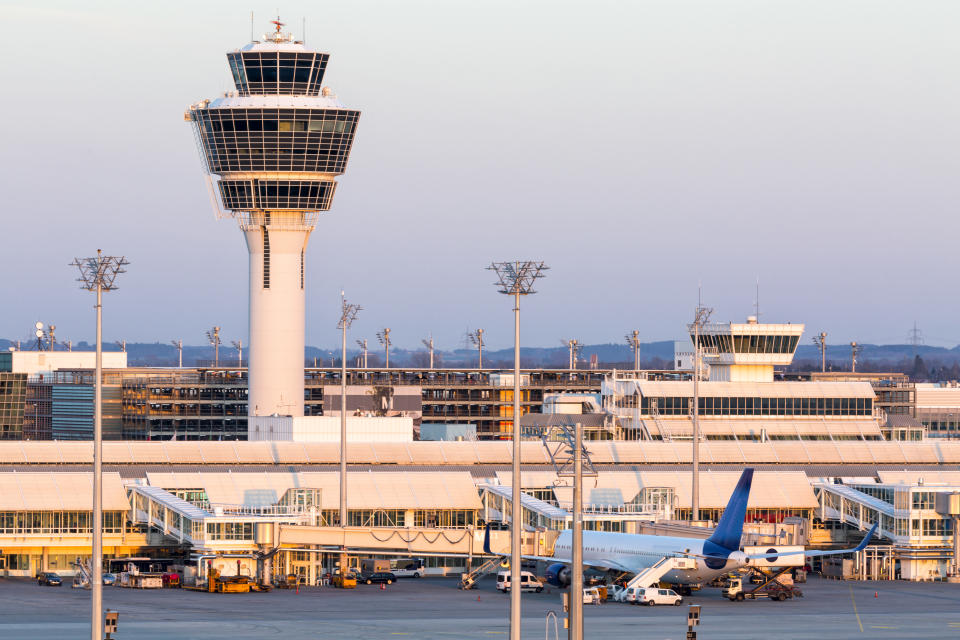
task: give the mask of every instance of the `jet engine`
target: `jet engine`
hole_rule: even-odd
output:
[[[555,563],[547,567],[546,574],[546,578],[548,583],[554,586],[563,588],[569,586],[571,579],[569,567],[562,563]]]

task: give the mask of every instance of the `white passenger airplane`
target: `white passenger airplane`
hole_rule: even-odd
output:
[[[866,548],[876,530],[877,524],[871,528],[857,547],[837,550],[822,550],[779,551],[772,549],[766,553],[749,555],[740,550],[741,539],[753,474],[753,468],[744,470],[725,510],[713,534],[707,539],[594,531],[583,531],[583,562],[585,566],[634,574],[628,586],[647,587],[661,581],[677,585],[688,585],[705,583],[718,576],[746,566],[749,560],[764,559],[772,564],[779,557],[802,554],[806,557],[831,555],[856,552]],[[572,551],[572,531],[568,529],[561,532],[555,544],[553,556],[522,556],[526,558],[550,562],[546,574],[549,583],[561,587],[569,586]],[[488,527],[484,545],[485,552],[491,554]]]

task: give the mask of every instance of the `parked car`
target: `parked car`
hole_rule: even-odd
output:
[[[60,576],[55,573],[48,572],[46,573],[41,573],[38,577],[38,585],[43,586],[62,586],[62,580]]]
[[[115,574],[111,573],[104,573],[102,576],[102,581],[103,585],[111,586],[115,584],[117,579]]]
[[[639,597],[638,603],[652,606],[662,604],[679,606],[684,598],[671,589],[649,588],[644,588]]]
[[[624,602],[623,598],[626,594],[626,588],[621,585],[616,584],[608,585],[608,600],[611,600],[615,602]]]
[[[542,592],[544,587],[542,583],[529,571],[521,571],[521,591],[534,591],[538,593]],[[511,573],[509,570],[499,571],[497,577],[497,589],[506,593],[510,591],[511,587]]]
[[[396,575],[390,572],[371,572],[367,573],[362,573],[358,580],[368,585],[376,583],[380,583],[391,584],[397,580]]]

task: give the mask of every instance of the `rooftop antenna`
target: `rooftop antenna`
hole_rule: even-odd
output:
[[[254,13],[251,9],[250,16],[250,27],[251,31],[250,34],[251,38],[251,42],[255,42],[255,36],[254,17]]]
[[[37,351],[44,351],[44,344],[43,340],[44,336],[44,332],[43,330],[44,324],[38,320],[35,324],[35,336],[37,340]]]
[[[115,344],[120,347],[122,352],[126,352],[126,342],[124,338],[123,340],[115,341]]]
[[[568,340],[561,340],[561,343],[568,347],[569,352],[568,359],[568,367],[571,371],[577,369],[577,362],[579,358],[579,354],[583,346],[579,340],[575,339],[570,339]]]
[[[302,42],[305,46],[306,42],[306,19],[304,15],[302,18]]]
[[[754,303],[755,309],[755,316],[758,322],[760,318],[759,291],[759,276],[756,279],[756,290],[755,305]]]
[[[484,343],[484,331],[482,328],[474,331],[470,331],[467,335],[472,344],[478,348],[479,354],[479,359],[478,368],[482,370],[483,366],[482,359]]]
[[[48,349],[51,351],[55,351],[56,340],[55,337],[55,332],[56,326],[50,323],[48,330]]]
[[[431,333],[428,339],[422,339],[421,341],[424,346],[429,350],[429,367],[432,371],[434,368],[434,343],[433,338]]]

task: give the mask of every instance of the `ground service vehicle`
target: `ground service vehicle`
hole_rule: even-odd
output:
[[[583,604],[590,604],[597,605],[602,604],[602,597],[600,591],[595,587],[587,587],[583,589]]]
[[[542,592],[543,588],[543,584],[529,571],[521,571],[521,591],[534,591],[538,593]],[[505,593],[510,591],[511,587],[511,572],[508,570],[498,572],[497,579],[497,589]]]
[[[748,599],[770,598],[772,600],[782,601],[796,597],[802,597],[802,592],[797,588],[790,585],[784,585],[774,579],[754,589],[744,590],[742,577],[732,577],[729,582],[729,586],[723,589],[722,595],[732,601],[741,601]]]
[[[62,580],[60,576],[55,573],[41,573],[38,577],[38,585],[43,586],[62,586]]]
[[[644,589],[640,587],[628,587],[621,598],[621,602],[626,602],[632,604],[639,604],[640,597]]]
[[[352,573],[343,574],[339,573],[333,574],[332,583],[335,588],[354,589],[357,587],[357,579],[356,574]]]
[[[671,589],[663,589],[651,587],[641,590],[639,597],[638,604],[644,604],[649,606],[660,605],[671,605],[678,606],[682,604],[683,597]]]
[[[111,573],[104,573],[102,577],[103,584],[108,586],[116,584],[116,575]]]
[[[392,572],[378,572],[362,573],[358,579],[368,585],[376,583],[384,583],[389,585],[396,581],[396,577]]]

